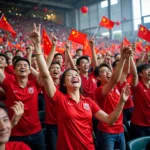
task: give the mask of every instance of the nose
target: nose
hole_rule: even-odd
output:
[[[0,124],[0,130],[3,130],[5,128],[5,124],[1,119]]]

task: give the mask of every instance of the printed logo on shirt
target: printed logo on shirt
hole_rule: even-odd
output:
[[[93,83],[96,83],[96,81],[93,77],[92,79]]]
[[[144,89],[144,92],[146,92],[148,91]]]
[[[115,91],[119,96],[120,94],[120,93],[117,88]]]
[[[72,106],[73,104],[69,102],[68,101],[68,105]]]
[[[33,94],[34,93],[34,89],[35,88],[32,87],[28,88],[28,90],[29,94]]]
[[[88,103],[83,103],[83,108],[86,110],[90,110],[90,107]]]
[[[13,93],[18,93],[18,91],[13,91]]]

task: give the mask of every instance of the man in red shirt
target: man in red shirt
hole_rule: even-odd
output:
[[[27,145],[22,142],[8,142],[11,132],[12,126],[12,122],[10,122],[8,115],[7,109],[5,105],[1,102],[0,103],[0,150],[31,150]],[[15,118],[15,124],[16,122],[17,124],[20,119],[22,115],[24,110],[23,105],[21,102],[17,102],[13,107],[13,109],[15,113],[14,117],[12,118]],[[16,118],[17,117],[15,116],[18,115],[19,117],[20,118]]]
[[[131,58],[131,68],[133,76],[132,85],[132,90],[134,101],[134,108],[131,120],[131,134],[132,138],[135,138],[143,136],[150,136],[150,64],[142,64],[137,67],[137,70],[132,56]]]
[[[24,104],[25,110],[23,116],[20,121],[12,130],[10,141],[22,141],[29,145],[33,150],[44,150],[45,148],[44,134],[41,130],[41,125],[39,120],[38,111],[38,92],[40,88],[39,84],[35,80],[31,81],[28,80],[28,76],[30,73],[30,65],[28,60],[24,58],[20,58],[15,61],[14,65],[15,71],[15,75],[16,79],[12,80],[10,80],[8,76],[6,76],[0,69],[0,82],[2,83],[2,87],[7,94],[6,93],[6,98],[5,103],[8,108],[12,107],[14,105],[14,101],[20,101]],[[9,112],[11,118],[12,114],[11,110],[10,109]]]

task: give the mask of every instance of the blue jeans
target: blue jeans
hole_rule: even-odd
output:
[[[97,150],[114,150],[116,148],[120,150],[125,150],[126,148],[125,140],[124,135],[124,133],[116,134],[114,134],[103,132],[98,129],[97,132],[96,137],[97,143],[98,145]]]
[[[46,136],[47,150],[56,150],[56,146],[58,134],[58,129],[57,125],[47,124],[46,125]]]
[[[34,134],[27,136],[12,136],[10,137],[10,141],[19,141],[20,142],[21,141],[25,143],[33,150],[45,150],[45,140],[44,136],[43,131],[39,131],[41,132],[38,132]]]

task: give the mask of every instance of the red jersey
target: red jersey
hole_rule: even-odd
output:
[[[150,128],[150,88],[148,88],[144,85],[142,81],[138,82],[138,83],[136,87],[132,87],[132,89],[134,100],[134,109],[132,115],[131,122],[136,125],[143,126],[149,126]]]
[[[102,110],[103,110],[108,114],[110,114],[116,107],[120,100],[120,93],[118,89],[116,88],[118,87],[114,87],[114,89],[110,91],[107,95],[104,96],[102,93],[102,90],[103,86],[101,86],[96,89],[96,99],[98,103],[98,104]],[[121,112],[121,114],[117,120],[113,125],[109,125],[105,123],[101,122],[99,122],[98,127],[98,129],[104,132],[116,134],[123,132],[124,132],[123,123],[123,115]]]
[[[7,142],[5,145],[5,150],[31,150],[31,148],[22,142]]]
[[[53,98],[52,99],[56,105],[56,113],[57,119],[58,131],[57,150],[83,150],[95,150],[94,146],[92,134],[93,129],[92,128],[92,115],[93,115],[99,111],[100,109],[96,103],[91,99],[80,95],[80,102],[76,103],[69,95],[65,95],[60,92],[61,91],[56,90],[56,91]]]
[[[124,109],[132,108],[134,105],[131,95],[130,95],[124,106]],[[123,82],[120,86],[120,83],[117,84],[118,88],[121,94],[122,89],[125,87],[127,83],[125,82]]]
[[[11,136],[24,136],[31,135],[40,131],[41,129],[41,125],[39,120],[38,111],[38,88],[40,88],[36,81],[28,81],[27,86],[24,88],[23,88],[19,86],[17,81],[16,80],[12,81],[6,76],[6,77],[2,83],[2,87],[7,94],[6,93],[6,98],[5,103],[8,108],[12,107],[14,105],[14,101],[22,101],[24,105],[24,113],[18,124],[12,129],[12,133]],[[10,118],[13,116],[13,112],[10,108],[9,110]]]
[[[48,96],[44,88],[43,91],[45,102],[46,103],[45,106],[46,115],[45,119],[45,123],[47,124],[51,124],[56,125],[57,124],[56,117],[56,110],[54,101],[51,100]],[[55,87],[58,89],[59,89],[59,86]]]
[[[12,65],[10,65],[6,67],[5,70],[7,73],[14,75],[14,66]]]
[[[80,73],[82,84],[82,88],[83,92],[82,90],[82,95],[86,97],[89,97],[94,100],[96,99],[95,96],[95,91],[97,87],[97,82],[95,77],[93,73],[92,73],[88,75],[88,78],[86,77],[81,74]]]

